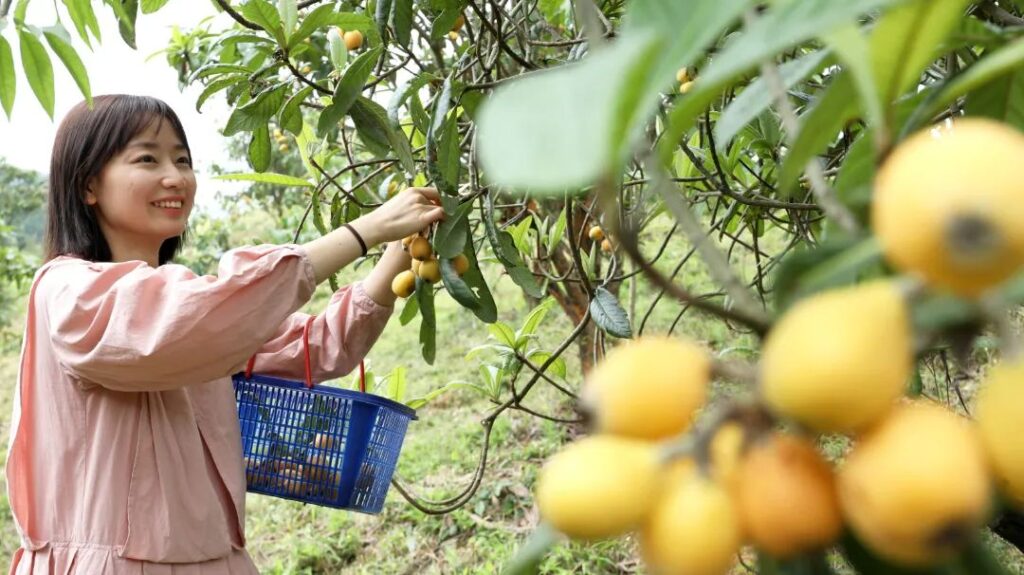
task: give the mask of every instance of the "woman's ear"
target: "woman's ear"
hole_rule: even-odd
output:
[[[91,206],[97,204],[97,198],[94,192],[95,180],[90,180],[87,186],[84,196],[84,200],[86,204]]]

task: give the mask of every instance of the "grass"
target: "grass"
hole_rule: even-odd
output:
[[[281,575],[350,573],[355,574],[458,574],[497,573],[509,561],[539,521],[531,493],[540,463],[578,430],[510,410],[496,421],[487,470],[481,488],[465,507],[448,515],[428,516],[409,506],[393,488],[381,515],[373,516],[349,513],[256,495],[247,497],[248,548],[263,573]],[[482,432],[480,421],[493,406],[487,399],[461,388],[441,397],[419,411],[419,420],[411,424],[396,474],[420,496],[437,500],[457,493],[469,482],[479,457]],[[475,381],[479,364],[464,359],[467,351],[487,340],[487,328],[443,293],[437,299],[438,331],[437,358],[433,365],[423,363],[418,344],[418,320],[404,327],[396,320],[400,307],[368,357],[368,367],[381,376],[400,366],[407,368],[410,398],[455,381]],[[634,540],[627,538],[590,545],[562,542],[543,558],[542,573],[603,574],[645,572],[637,560]],[[703,315],[691,311],[681,318],[674,333],[689,334],[720,353],[736,357],[752,357],[755,340]],[[516,327],[529,310],[517,287],[492,266],[486,269],[502,319]],[[17,348],[0,354],[0,445],[5,443],[18,360]],[[553,350],[573,326],[556,308],[541,325],[536,344],[544,350]],[[553,414],[572,415],[565,398],[551,386],[542,384],[530,395],[529,405]],[[677,319],[679,305],[663,299],[654,309],[645,332],[664,334]],[[0,556],[8,557],[18,545],[3,493],[0,489]],[[697,258],[683,268],[679,281],[695,291],[710,291],[712,283]],[[579,360],[574,347],[564,355],[568,365],[567,386],[577,389],[581,382]],[[657,267],[668,274],[687,248],[682,242],[673,242]],[[645,282],[639,282],[635,307],[641,316],[656,296]],[[1002,545],[1001,550],[1015,573],[1024,573],[1020,555]],[[306,310],[321,311],[329,293],[323,285]],[[747,391],[732,385],[720,384],[715,386],[715,398]],[[366,274],[366,269],[348,271],[341,278],[344,284]],[[624,307],[630,308],[628,285],[620,291]],[[834,442],[826,446],[838,457],[843,444]],[[736,258],[740,269],[751,270],[752,262]],[[926,383],[938,390],[939,381],[926,378]],[[657,246],[652,242],[644,251],[653,254]],[[20,331],[20,320],[7,328]],[[657,229],[665,231],[669,224],[661,221]],[[739,566],[734,573],[747,573]]]

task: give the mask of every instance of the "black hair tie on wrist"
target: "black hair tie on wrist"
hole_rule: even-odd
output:
[[[367,255],[368,251],[367,245],[363,239],[353,226],[348,223],[344,223],[343,227],[347,228],[354,236],[358,242],[361,247],[362,251],[362,256],[364,257]]]

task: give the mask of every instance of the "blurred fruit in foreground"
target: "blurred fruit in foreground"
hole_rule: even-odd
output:
[[[605,358],[595,366],[587,378],[581,398],[584,404],[594,415],[597,428],[604,432],[645,439],[660,439],[681,433],[689,427],[694,414],[704,403],[710,378],[711,364],[704,350],[694,343],[683,339],[664,337],[645,337],[626,342],[611,350]]]
[[[886,257],[895,268],[920,276],[928,282],[966,296],[975,296],[1015,273],[1024,261],[1024,176],[1017,165],[1024,154],[1024,135],[1009,126],[987,119],[957,119],[951,127],[930,128],[921,131],[906,140],[895,149],[878,172],[872,204],[872,225]]]
[[[901,405],[856,445],[839,471],[838,482],[842,510],[853,531],[869,549],[894,562],[909,565],[935,564],[951,557],[975,536],[987,517],[991,493],[990,480],[982,447],[975,429],[964,419],[937,405],[919,401]]]
[[[913,363],[913,351],[909,312],[897,285],[887,281],[876,281],[816,294],[794,304],[769,333],[762,349],[761,366],[761,393],[769,408],[821,432],[847,432],[861,429],[877,421],[891,409],[894,401],[904,394]]]
[[[739,473],[737,499],[744,531],[758,548],[777,558],[791,558],[802,553],[825,548],[839,537],[842,527],[842,521],[833,470],[809,441],[792,435],[775,433],[754,443],[742,461]]]
[[[997,485],[1015,508],[1024,510],[1024,443],[1018,439],[1024,416],[1024,364],[1018,360],[997,365],[991,369],[977,397],[974,414],[981,439],[997,480]]]
[[[542,518],[560,531],[575,539],[599,539],[619,535],[635,528],[648,513],[659,491],[661,477],[656,449],[650,443],[618,437],[597,435],[585,438],[568,445],[549,459],[541,470],[536,489],[536,499]]]

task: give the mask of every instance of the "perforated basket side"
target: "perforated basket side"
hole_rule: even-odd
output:
[[[366,448],[359,470],[359,478],[353,489],[350,507],[369,513],[377,513],[382,509],[397,462],[410,418],[406,415],[387,408],[380,408],[377,412],[375,420],[367,438]]]
[[[308,389],[298,382],[258,376],[248,378],[237,374],[234,380],[246,467],[248,491],[315,504],[375,514],[382,509],[408,424],[415,414],[411,409],[380,397],[333,388]]]

